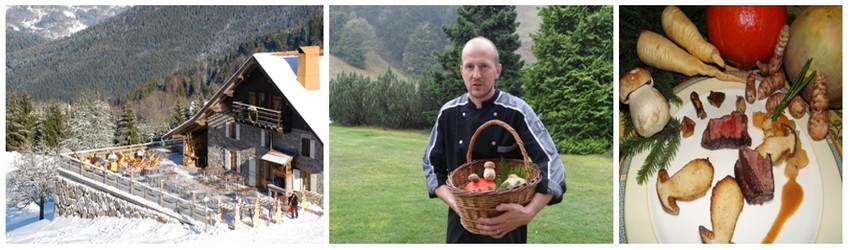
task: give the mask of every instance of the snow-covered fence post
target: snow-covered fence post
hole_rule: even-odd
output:
[[[208,195],[206,196],[205,196],[203,200],[204,202],[205,219],[204,224],[205,226],[204,231],[207,232],[207,229],[210,221],[209,218],[209,199]]]
[[[260,221],[260,212],[261,214],[260,205],[260,195],[261,194],[257,193],[257,197],[255,201],[253,202],[255,203],[254,206],[253,216],[252,221],[253,219],[253,225],[255,228],[259,226]]]
[[[235,206],[234,207],[234,230],[238,230],[241,226],[242,223],[241,218],[241,213],[240,209],[241,205],[241,199],[237,197]]]
[[[279,200],[275,199],[276,210],[275,215],[276,224],[280,224],[282,221],[282,217],[281,204]]]
[[[215,219],[216,225],[217,225],[221,223],[223,219],[222,218],[223,209],[222,207],[221,198],[219,197],[217,201],[217,208],[216,221]]]
[[[130,171],[130,194],[133,195],[134,195],[134,182],[135,182],[133,177],[134,175],[133,171]]]

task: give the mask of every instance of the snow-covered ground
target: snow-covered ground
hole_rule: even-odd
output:
[[[75,217],[56,217],[51,220],[37,221],[10,231],[6,231],[6,244],[28,243],[47,244],[59,244],[70,243],[74,244],[103,243],[129,244],[150,243],[198,243],[209,244],[224,243],[228,244],[249,243],[266,243],[270,244],[289,243],[327,243],[324,230],[328,227],[326,218],[302,211],[298,219],[284,219],[283,224],[273,225],[262,225],[257,228],[244,227],[238,230],[231,230],[223,227],[209,228],[205,233],[203,225],[195,226],[185,226],[178,224],[163,224],[150,219],[124,219],[105,217],[90,219],[83,219]],[[7,210],[7,221],[18,221],[29,220],[38,216],[38,206],[31,206],[23,211],[9,212],[17,209]]]
[[[5,207],[6,218],[5,223],[6,229],[5,244],[15,244],[28,243],[47,244],[84,243],[132,244],[151,243],[177,243],[228,244],[251,243],[267,244],[296,243],[310,244],[314,243],[327,244],[327,236],[328,220],[327,216],[319,216],[302,210],[298,219],[284,219],[283,224],[271,225],[262,225],[257,228],[244,227],[235,231],[224,227],[210,227],[205,231],[204,225],[186,226],[179,224],[165,224],[149,219],[124,219],[104,217],[92,219],[83,219],[75,217],[60,217],[53,214],[52,203],[48,203],[48,207],[45,213],[46,220],[38,221],[39,207],[33,204],[23,209]],[[3,152],[1,161],[4,175],[10,171],[10,166],[18,154]],[[2,196],[5,201],[5,191]]]

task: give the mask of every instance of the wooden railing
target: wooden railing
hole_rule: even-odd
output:
[[[195,221],[203,222],[208,224],[212,223],[217,211],[217,200],[210,200],[206,202],[202,199],[210,193],[191,192],[190,197],[183,198],[178,192],[186,190],[170,190],[164,178],[159,179],[158,184],[154,181],[153,186],[146,182],[136,181],[137,175],[132,172],[128,177],[102,167],[98,167],[78,159],[74,155],[88,154],[101,152],[120,151],[139,148],[146,145],[132,145],[134,146],[118,147],[62,154],[59,166],[61,174],[72,174],[89,180],[81,183],[99,189],[103,187],[112,187],[125,194],[117,194],[111,190],[105,190],[120,198],[129,200],[139,196],[150,203],[138,205],[149,207],[156,204],[163,209],[171,210],[182,216],[185,221],[189,218]],[[221,206],[232,213],[236,203],[228,200],[223,200]],[[254,207],[251,205],[242,203],[240,208],[243,214]],[[260,201],[265,205],[269,206],[272,201],[268,197]],[[245,197],[253,200],[256,197]],[[271,218],[263,217],[270,222]],[[248,216],[242,216],[243,219]]]
[[[235,100],[232,104],[232,108],[234,115],[234,117],[237,121],[258,126],[258,127],[271,129],[281,131],[283,130],[282,117],[282,112],[261,107],[243,103]]]

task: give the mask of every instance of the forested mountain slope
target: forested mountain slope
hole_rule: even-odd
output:
[[[263,46],[262,50],[287,50],[300,44],[319,44],[322,30],[322,6],[137,6],[68,37],[13,51],[7,52],[7,93],[26,91],[36,100],[60,99],[69,102],[81,91],[94,92],[108,96],[123,95],[149,81],[157,81],[211,56],[224,54],[249,53],[258,50],[255,45]],[[254,41],[265,37],[270,40]],[[209,81],[199,83],[208,85]]]

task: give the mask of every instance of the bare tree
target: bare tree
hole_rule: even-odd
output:
[[[13,170],[7,174],[6,202],[8,207],[12,207],[23,208],[32,203],[36,203],[40,207],[39,220],[44,219],[45,202],[53,196],[57,173],[56,169],[58,162],[58,156],[54,151],[46,154],[39,154],[28,152],[23,152],[12,163]]]

